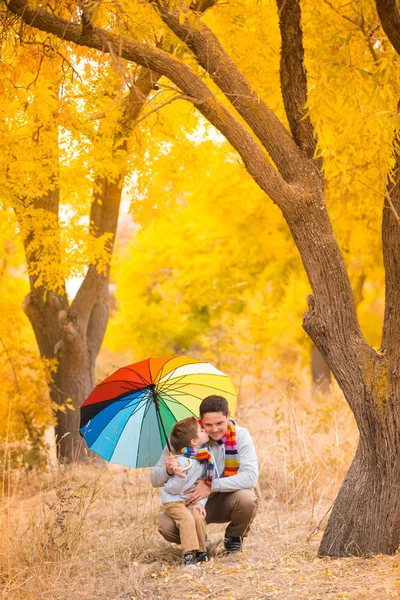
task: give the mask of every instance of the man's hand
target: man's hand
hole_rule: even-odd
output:
[[[169,475],[173,475],[175,466],[177,467],[179,466],[178,461],[176,456],[172,455],[168,455],[165,459],[165,463],[166,469]]]
[[[201,515],[205,520],[206,516],[206,512],[205,508],[202,504],[198,503],[196,504],[195,504],[193,508],[193,512],[196,511],[200,512]]]
[[[182,467],[178,465],[174,465],[173,468],[173,473],[181,478],[186,478],[186,475],[183,468]]]
[[[211,487],[206,484],[204,480],[197,480],[194,487],[187,490],[186,493],[192,494],[186,499],[185,503],[186,505],[191,504],[196,504],[200,500],[209,496],[211,492]]]

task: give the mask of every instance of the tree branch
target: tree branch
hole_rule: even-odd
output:
[[[382,350],[389,354],[395,354],[398,350],[398,333],[400,326],[400,305],[398,291],[400,287],[400,237],[398,216],[400,212],[400,135],[398,131],[393,140],[393,151],[395,159],[395,164],[392,181],[388,177],[382,221],[382,241],[385,272],[385,308],[382,338]],[[384,30],[396,52],[400,56],[400,12],[396,0],[376,0],[377,12]],[[400,101],[397,108],[400,109]]]
[[[80,25],[57,16],[41,8],[29,10],[26,0],[9,0],[8,9],[20,16],[27,23],[38,29],[51,33],[67,41],[73,42],[78,45],[94,48],[106,53],[113,51],[122,58],[148,68],[167,77],[181,89],[185,95],[195,98],[193,102],[198,109],[226,138],[240,154],[249,173],[266,193],[280,206],[290,201],[292,190],[282,179],[271,165],[266,155],[251,134],[215,97],[209,89],[189,67],[160,50],[138,42],[121,37],[95,27],[88,31],[82,31]],[[290,135],[286,131],[284,149],[276,147],[275,154],[286,155],[288,162],[287,166],[294,178],[294,168],[293,164],[300,155]],[[281,141],[282,125],[275,117],[280,134],[276,136],[272,130],[268,131],[273,139]],[[290,167],[289,156],[284,151],[288,144],[295,149]],[[251,101],[251,107],[256,110]]]
[[[194,11],[195,12],[203,13],[213,6],[219,1],[217,0],[193,0],[191,4],[190,5],[190,9]]]
[[[400,155],[399,151],[400,137],[398,136],[394,143],[394,149],[396,161],[393,176],[393,182],[388,181],[384,205],[382,220],[382,247],[385,271],[385,307],[382,337],[382,351],[389,354],[398,352],[398,334],[400,327],[400,304],[399,300],[400,278],[400,230],[399,226],[400,200]]]
[[[209,75],[253,131],[268,152],[283,178],[288,182],[298,181],[299,173],[303,173],[305,164],[297,147],[290,135],[282,123],[253,89],[233,61],[227,54],[214,34],[200,19],[189,10],[183,7],[179,9],[171,9],[169,3],[165,0],[154,0],[162,19],[166,24],[194,53],[198,62]]]
[[[96,270],[95,265],[89,269],[81,286],[73,303],[73,308],[78,316],[82,326],[87,324],[87,344],[94,361],[100,348],[108,318],[108,291],[110,263],[107,263],[105,273]],[[124,177],[124,172],[120,176],[113,182],[102,176],[96,178],[94,187],[95,191],[91,207],[90,219],[93,235],[97,238],[105,234],[112,234],[106,245],[107,253],[111,262],[117,228]],[[162,75],[142,67],[123,101],[123,111],[115,130],[113,143],[114,151],[127,151],[127,140],[149,95]],[[89,283],[84,283],[87,278]]]
[[[384,31],[389,39],[390,42],[398,54],[400,55],[400,11],[398,7],[397,0],[376,0],[376,8]]]
[[[300,0],[276,0],[279,12],[279,21],[281,36],[281,56],[280,71],[281,87],[284,104],[291,131],[294,139],[304,155],[308,158],[313,158],[316,148],[316,140],[314,136],[313,126],[305,108],[307,97],[307,75],[304,60],[303,33],[301,26],[301,15]],[[318,168],[322,166],[321,158],[318,162]]]

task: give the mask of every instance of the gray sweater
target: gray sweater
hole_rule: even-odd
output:
[[[225,448],[224,444],[212,447],[211,449],[214,456],[215,466],[215,474],[211,488],[211,492],[230,492],[242,489],[250,489],[256,486],[258,478],[258,460],[255,451],[252,439],[247,429],[236,425],[236,431],[239,465],[238,473],[232,476],[228,477],[223,476],[225,464]],[[150,475],[150,480],[153,487],[162,487],[170,478],[165,466],[165,459],[168,454],[168,449],[164,448],[159,460],[152,469]]]
[[[186,490],[190,489],[198,479],[205,479],[206,467],[205,462],[201,462],[195,459],[192,459],[192,465],[190,469],[185,472],[186,477],[182,478],[176,475],[169,476],[167,481],[163,486],[161,497],[162,505],[171,502],[184,502],[189,494],[186,494]],[[189,464],[189,459],[183,456],[178,456],[177,460],[180,466],[185,467]],[[198,501],[204,506],[206,505],[207,498]]]

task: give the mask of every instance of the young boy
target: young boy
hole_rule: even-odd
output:
[[[162,490],[161,501],[166,512],[174,521],[180,532],[180,538],[184,553],[184,565],[188,566],[207,560],[205,541],[206,524],[205,519],[206,512],[204,507],[206,503],[206,498],[191,506],[185,504],[187,497],[185,491],[193,487],[197,480],[203,479],[211,485],[214,469],[212,456],[209,452],[207,445],[209,437],[201,427],[195,417],[190,417],[176,423],[172,430],[170,438],[171,445],[178,454],[177,463],[173,468],[173,474],[164,485]]]

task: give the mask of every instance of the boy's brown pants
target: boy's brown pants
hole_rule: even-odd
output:
[[[205,520],[198,510],[194,511],[186,506],[184,502],[171,502],[163,505],[165,512],[172,518],[175,523],[176,527],[179,531],[180,542],[183,548],[184,553],[196,550],[202,552],[206,551],[205,539],[206,531],[206,524]]]
[[[257,512],[257,498],[253,490],[247,489],[244,489],[233,492],[223,493],[219,492],[215,494],[207,501],[206,507],[206,523],[228,523],[226,531],[227,535],[241,537],[246,535]],[[175,524],[174,520],[167,511],[160,513],[159,520],[159,532],[167,541],[175,543],[181,543],[181,532]],[[179,503],[169,503],[172,504],[181,504]],[[182,507],[186,506],[182,503]]]

